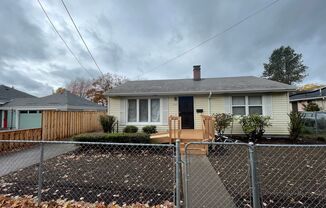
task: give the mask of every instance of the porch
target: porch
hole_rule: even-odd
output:
[[[197,142],[210,141],[214,138],[215,134],[214,122],[216,122],[212,116],[206,116],[202,115],[202,129],[182,129],[181,122],[182,118],[175,116],[169,116],[169,129],[167,132],[163,132],[152,134],[150,138],[152,143],[173,143],[177,140],[180,140],[181,153],[184,154],[184,149],[186,144],[192,142]],[[193,154],[207,154],[207,148],[201,145],[197,145],[193,148],[189,148],[189,151]]]

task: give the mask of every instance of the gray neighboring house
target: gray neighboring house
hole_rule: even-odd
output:
[[[9,111],[14,118],[11,123],[7,128],[23,129],[32,128],[41,128],[41,117],[42,111],[48,110],[63,111],[106,111],[106,107],[98,105],[98,104],[85,99],[80,97],[73,94],[68,91],[64,91],[63,93],[58,93],[43,97],[39,98],[18,98],[4,104],[0,106],[0,110]]]
[[[17,90],[12,87],[11,87],[4,85],[0,85],[0,129],[6,129],[11,127],[11,124],[15,123],[15,112],[13,112],[7,109],[2,109],[2,105],[3,106],[12,101],[16,99],[21,99],[36,98],[36,97],[27,93]]]
[[[323,111],[325,111],[326,109],[326,87],[321,87],[323,88],[315,89],[317,90],[298,92],[290,95],[290,100],[292,108],[292,110],[297,111],[304,111],[304,105],[306,105],[311,102],[313,102],[317,104],[321,109]]]
[[[119,121],[119,129],[123,129],[127,125],[135,125],[139,128],[148,125],[156,125],[159,132],[164,132],[168,130],[168,118],[170,115],[177,116],[181,116],[183,129],[202,129],[202,122],[201,115],[211,115],[217,113],[230,113],[238,117],[242,115],[255,114],[270,116],[271,120],[272,126],[267,129],[266,134],[275,135],[288,135],[288,124],[289,120],[288,115],[290,111],[289,98],[289,92],[294,91],[295,87],[285,84],[252,76],[235,77],[201,78],[201,71],[200,66],[193,66],[193,79],[150,80],[129,81],[122,85],[109,90],[106,94],[108,97],[108,113],[116,117]],[[242,129],[238,122],[234,122],[232,132],[236,134],[243,134]]]

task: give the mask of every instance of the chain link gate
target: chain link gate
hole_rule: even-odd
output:
[[[226,207],[252,207],[252,195],[250,171],[249,149],[249,145],[237,143],[223,143],[201,142],[194,142],[186,144],[184,157],[185,163],[184,169],[185,185],[184,191],[185,193],[185,202],[187,208],[196,208],[203,207],[207,208]]]

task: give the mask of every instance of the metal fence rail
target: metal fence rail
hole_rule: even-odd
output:
[[[27,148],[0,153],[0,195],[13,196],[22,196],[27,195],[37,198],[38,202],[61,199],[90,202],[103,202],[108,203],[115,202],[121,205],[139,202],[151,205],[165,204],[170,201],[176,208],[183,207],[193,208],[202,207],[252,207],[256,208],[271,207],[325,207],[326,201],[326,145],[256,145],[250,144],[198,142],[188,143],[185,147],[185,152],[180,152],[180,142],[173,145],[149,144],[129,144],[52,141],[7,141],[0,141],[9,145],[13,143],[29,144]]]
[[[174,145],[97,143],[79,142],[64,142],[58,141],[54,142],[16,141],[0,141],[10,143],[27,143],[31,144],[30,148],[17,151],[0,154],[0,194],[11,196],[18,196],[29,195],[37,198],[39,202],[52,200],[63,199],[91,202],[103,202],[108,203],[115,202],[119,204],[146,203],[153,205],[165,203],[168,201],[172,203],[175,201],[175,183],[176,173],[175,156],[176,154]]]

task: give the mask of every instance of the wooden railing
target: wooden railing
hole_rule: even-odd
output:
[[[42,111],[42,137],[46,140],[60,140],[65,139],[77,134],[89,132],[100,131],[102,130],[99,120],[100,115],[105,115],[105,112],[76,112],[54,111]]]
[[[3,140],[23,140],[21,141],[28,140],[33,140],[37,141],[41,140],[42,136],[42,129],[40,128],[36,128],[34,129],[12,130],[4,131],[0,131],[0,141]],[[30,143],[23,143],[25,142],[20,143],[0,142],[0,152],[14,150],[12,149],[29,146],[32,144]]]
[[[180,138],[181,134],[181,117],[175,116],[171,116],[173,115],[169,116],[168,122],[169,126],[169,132],[170,144],[171,144],[173,139],[177,139]]]
[[[202,123],[203,135],[204,141],[209,141],[213,139],[214,139],[215,133],[215,118],[212,116],[202,115]]]

